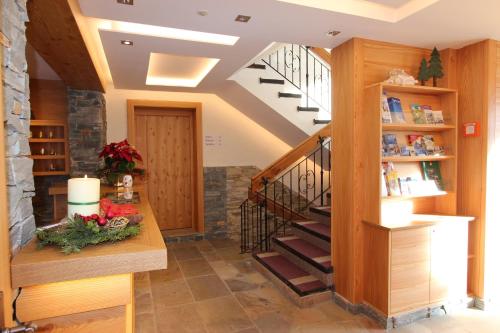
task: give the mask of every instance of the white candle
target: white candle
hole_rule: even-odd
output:
[[[68,180],[68,218],[73,218],[75,213],[80,215],[87,216],[94,214],[99,214],[100,186],[100,180],[96,178],[88,178],[86,174],[84,178],[73,178]]]

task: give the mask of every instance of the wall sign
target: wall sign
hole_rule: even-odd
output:
[[[481,134],[479,132],[480,130],[480,126],[478,122],[468,122],[463,124],[463,133],[464,137],[477,137]]]
[[[222,146],[222,136],[208,135],[206,135],[205,138],[205,146]]]

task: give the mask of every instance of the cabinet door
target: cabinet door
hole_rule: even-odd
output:
[[[420,228],[394,231],[391,234],[391,254],[390,313],[394,314],[419,308],[425,306],[429,303],[430,251],[430,232],[429,227],[424,227]]]
[[[435,226],[431,227],[431,272],[430,295],[430,303],[438,303],[447,300],[459,300],[466,296],[467,290],[467,269],[468,223],[441,223]]]

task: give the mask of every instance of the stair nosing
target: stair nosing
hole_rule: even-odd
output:
[[[311,207],[309,208],[310,212],[311,212],[322,215],[327,217],[331,217],[331,212],[329,213],[322,210],[317,207]]]
[[[267,65],[254,63],[246,67],[252,69],[256,69],[265,70],[266,68],[266,66]]]
[[[328,242],[331,243],[331,237],[326,236],[315,231],[307,228],[300,224],[296,222],[292,222],[292,226],[305,232],[311,235],[320,239]],[[321,222],[317,222],[315,223],[322,224]]]
[[[262,78],[263,77],[259,78],[259,82],[262,84],[263,83],[272,84],[283,85],[285,84],[285,80],[279,79],[270,79]]]
[[[255,254],[253,256],[255,260],[256,260],[274,275],[281,281],[284,283],[297,294],[301,297],[303,297],[311,295],[315,293],[323,292],[332,289],[325,285],[324,284],[324,288],[320,288],[305,292],[300,291],[296,286],[291,283],[279,273],[275,271],[275,270],[257,256],[259,255]],[[301,269],[300,267],[293,263],[281,254],[280,255],[291,264]]]
[[[298,111],[305,112],[318,112],[320,111],[318,107],[306,107],[298,106],[297,109]]]
[[[324,266],[308,257],[297,251],[275,237],[273,240],[275,243],[304,261],[313,266],[322,272],[326,274],[334,273],[333,272],[333,268],[330,264],[330,268],[325,268]],[[311,244],[311,246],[317,247],[315,246]]]
[[[302,98],[302,94],[288,93],[279,92],[278,95],[279,98]]]

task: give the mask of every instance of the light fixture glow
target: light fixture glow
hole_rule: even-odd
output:
[[[239,37],[235,36],[226,35],[202,32],[197,31],[173,28],[158,26],[141,24],[128,22],[118,21],[102,20],[99,24],[99,30],[126,33],[140,35],[152,36],[156,37],[174,39],[216,44],[227,45],[233,46],[239,39]]]
[[[133,41],[129,40],[121,40],[121,43],[122,45],[133,46]]]
[[[146,81],[146,85],[161,86],[190,87],[197,87],[198,85],[215,66],[219,61],[221,59],[212,58],[190,57],[185,57],[156,53],[151,53],[149,63]],[[186,69],[182,71],[173,69],[173,67],[178,67],[181,66],[186,67]],[[187,61],[184,66],[176,61]]]

